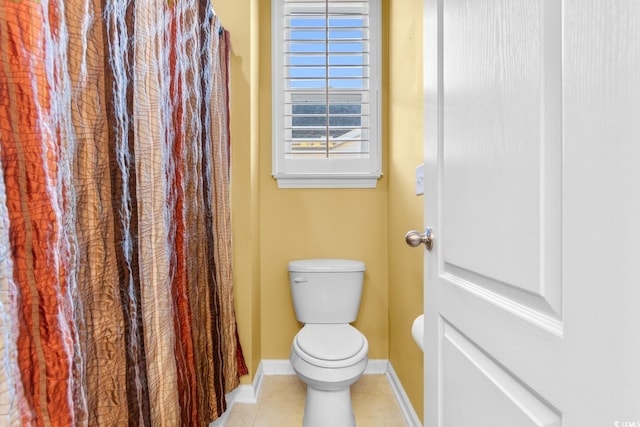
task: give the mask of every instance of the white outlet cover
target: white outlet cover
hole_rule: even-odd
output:
[[[423,195],[424,193],[424,163],[423,163],[416,167],[416,195]]]

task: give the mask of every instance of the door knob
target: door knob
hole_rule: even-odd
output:
[[[427,250],[432,250],[434,237],[431,228],[427,227],[424,233],[421,233],[415,230],[411,230],[406,234],[405,239],[406,243],[410,246],[415,247],[419,246],[420,244],[424,244]]]

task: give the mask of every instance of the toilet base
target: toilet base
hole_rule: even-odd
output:
[[[303,423],[303,427],[356,427],[355,418],[352,408],[350,391],[350,387],[348,387],[330,391],[317,389],[307,385]]]

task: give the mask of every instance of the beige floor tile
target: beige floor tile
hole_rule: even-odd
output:
[[[402,426],[406,425],[400,408],[394,396],[388,381],[384,375],[365,375],[351,387],[352,402],[357,421],[364,426],[365,418],[367,425],[376,426]],[[379,424],[368,424],[374,421]]]
[[[304,400],[306,389],[306,385],[295,376],[267,376],[264,380],[258,406],[258,410],[254,427],[289,426],[301,426],[304,409]]]
[[[253,426],[255,422],[256,417],[258,408],[258,404],[243,404],[239,403],[234,405],[225,423],[225,427],[242,427]]]
[[[300,427],[302,423],[306,386],[297,376],[265,376],[258,404],[235,404],[224,427]],[[405,427],[406,425],[399,406],[396,401],[386,377],[382,375],[366,375],[353,385],[351,390],[353,407],[358,427]]]
[[[397,419],[397,417],[380,418],[367,416],[368,417],[358,417],[356,423],[358,427],[405,427],[407,426],[406,422],[402,419]]]

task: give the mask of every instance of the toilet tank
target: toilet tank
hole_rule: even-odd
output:
[[[298,320],[303,323],[350,323],[356,320],[359,309],[363,286],[365,265],[362,261],[342,259],[308,259],[288,262],[291,292],[295,313]]]

